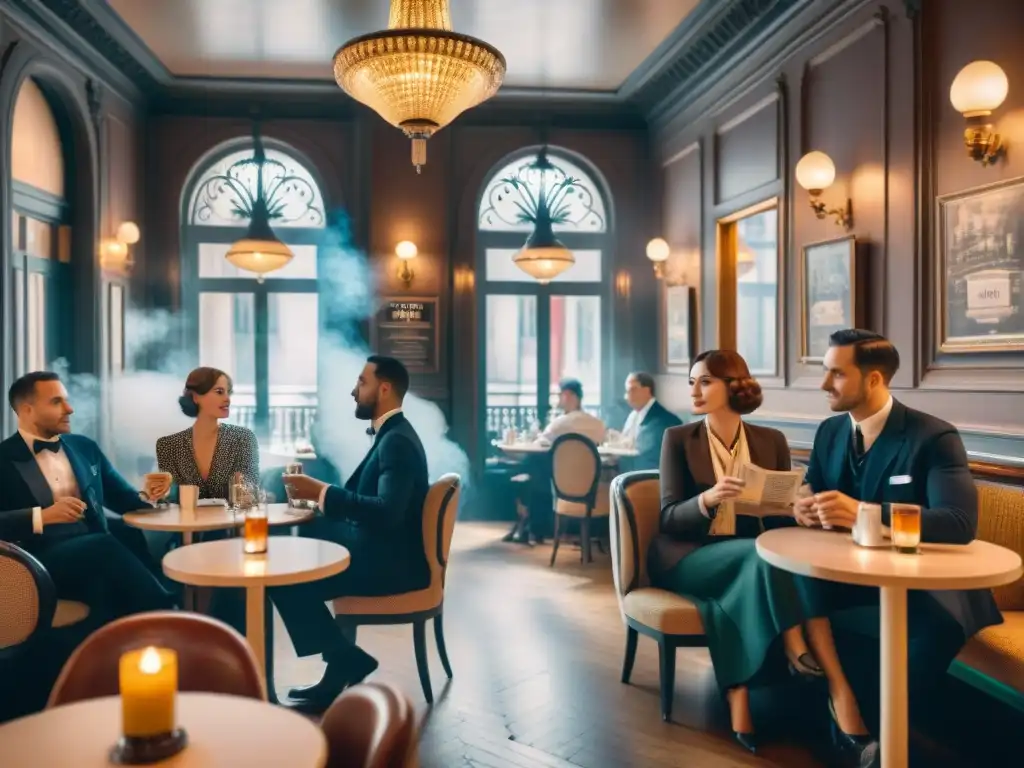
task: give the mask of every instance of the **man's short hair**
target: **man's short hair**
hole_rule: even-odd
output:
[[[399,401],[403,400],[410,387],[410,379],[408,371],[404,364],[394,357],[378,355],[372,355],[367,358],[367,362],[375,364],[375,375],[379,380],[388,382],[392,387]]]
[[[59,375],[49,371],[37,371],[27,373],[20,377],[10,386],[8,395],[9,405],[15,412],[21,404],[32,399],[35,393],[37,383],[47,381],[60,381]]]
[[[634,378],[639,386],[648,389],[653,397],[655,394],[655,378],[649,373],[640,371],[630,373],[630,377]]]
[[[872,331],[852,328],[839,330],[829,336],[829,346],[834,347],[853,346],[855,364],[864,374],[876,370],[882,375],[884,382],[888,385],[900,367],[899,353],[893,344],[884,336]]]
[[[582,384],[579,380],[571,378],[560,380],[559,385],[559,391],[564,392],[568,391],[576,395],[581,402],[583,398],[583,388]]]

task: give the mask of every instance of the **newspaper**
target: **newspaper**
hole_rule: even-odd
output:
[[[758,512],[752,510],[748,507],[764,507],[760,515],[775,515],[786,514],[785,509],[791,507],[797,500],[806,470],[802,468],[789,471],[772,471],[750,463],[741,465],[737,476],[746,482],[741,494],[735,498],[736,502],[745,506],[741,514],[758,515]]]

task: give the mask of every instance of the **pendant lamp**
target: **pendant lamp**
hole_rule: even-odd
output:
[[[536,159],[526,171],[535,171],[539,177],[539,188],[535,201],[525,179],[507,179],[508,183],[517,189],[524,201],[521,215],[524,220],[533,222],[534,229],[522,249],[513,258],[513,263],[523,271],[544,285],[575,264],[575,256],[554,236],[553,225],[562,221],[565,215],[561,203],[566,194],[576,182],[571,176],[549,185],[554,168],[547,156],[547,147],[543,146]]]

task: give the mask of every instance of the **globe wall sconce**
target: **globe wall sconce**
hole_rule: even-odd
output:
[[[104,238],[100,244],[100,264],[103,269],[125,270],[131,267],[133,263],[130,247],[138,243],[141,235],[138,225],[131,221],[121,222],[113,238]]]
[[[811,207],[818,219],[824,219],[828,216],[834,217],[836,223],[848,230],[852,228],[852,200],[848,197],[844,208],[828,208],[826,204],[819,199],[823,191],[834,183],[836,171],[833,161],[826,153],[819,151],[811,151],[804,155],[796,165],[795,174],[798,184],[809,192]]]
[[[399,280],[403,282],[407,288],[410,286],[414,278],[414,272],[409,265],[409,262],[417,257],[418,253],[418,247],[411,241],[400,241],[395,248],[395,253],[400,262],[400,266],[397,275]]]
[[[659,238],[655,238],[650,240],[646,247],[646,256],[652,263],[656,279],[660,280],[664,278],[665,265],[670,255],[670,247],[666,240]]]
[[[950,100],[954,108],[963,115],[967,123],[964,135],[964,142],[969,156],[984,166],[992,165],[999,156],[1005,154],[1006,146],[999,135],[995,132],[989,118],[992,112],[1003,104],[1008,94],[1008,78],[998,65],[990,61],[974,61],[959,71],[950,88]]]

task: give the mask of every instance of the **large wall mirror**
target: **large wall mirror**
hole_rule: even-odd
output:
[[[778,305],[779,241],[778,198],[772,198],[717,220],[717,235],[719,290],[718,347],[737,350],[746,360],[753,375],[776,376],[778,371]]]

